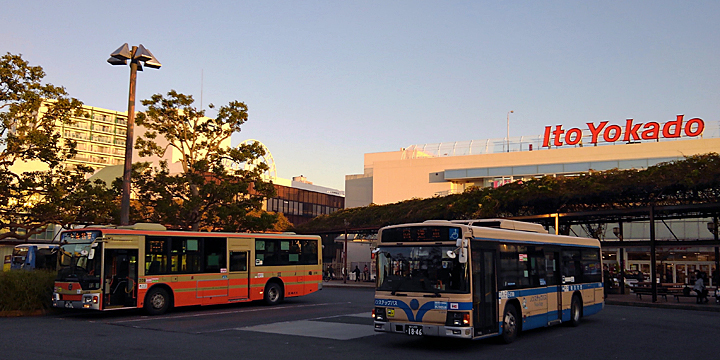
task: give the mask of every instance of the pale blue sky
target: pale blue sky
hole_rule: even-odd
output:
[[[148,69],[138,75],[138,100],[173,89],[194,96],[199,104],[203,71],[203,104],[221,105],[237,99],[249,106],[249,120],[232,144],[251,138],[260,140],[269,147],[281,178],[303,175],[316,184],[344,189],[344,175],[362,173],[364,153],[398,150],[409,145],[505,137],[507,112],[512,110],[510,136],[541,135],[546,125],[562,124],[568,127],[584,127],[585,123],[607,120],[617,124],[631,117],[639,122],[672,120],[677,113],[717,122],[720,117],[720,47],[720,1],[327,1],[85,1],[26,1],[4,3],[0,23],[0,51],[21,55],[32,64],[45,67],[48,82],[66,87],[70,95],[89,105],[121,111],[127,110],[129,68],[111,66],[105,62],[111,52],[124,43],[148,47],[164,66],[159,70]]]

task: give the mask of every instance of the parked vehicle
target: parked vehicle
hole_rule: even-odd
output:
[[[57,266],[57,251],[60,245],[54,244],[19,244],[14,247],[12,255],[11,266],[11,270],[25,270],[42,269],[55,270]]]
[[[625,275],[624,277],[626,286],[634,287],[637,284],[639,271],[637,270],[625,270]],[[619,286],[619,273],[615,273],[613,280],[616,286]],[[644,274],[643,272],[643,277],[645,282],[649,282],[650,278],[649,274]]]

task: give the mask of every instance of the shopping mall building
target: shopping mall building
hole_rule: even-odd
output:
[[[365,154],[363,174],[345,175],[345,203],[348,208],[375,204],[382,205],[415,198],[424,198],[459,193],[470,187],[497,187],[510,182],[533,179],[544,176],[567,177],[589,172],[616,169],[643,169],[659,163],[683,159],[688,156],[713,152],[720,153],[720,121],[677,115],[666,121],[646,121],[631,119],[616,121],[598,121],[576,126],[571,124],[546,126],[537,130],[541,135],[523,137],[415,145],[395,151]],[[709,275],[715,273],[715,247],[682,246],[682,240],[713,240],[713,235],[707,228],[713,218],[686,218],[656,222],[656,240],[676,240],[672,247],[664,246],[658,249],[658,263],[663,265],[662,274],[669,276],[666,282],[687,282],[695,270],[705,271]],[[650,273],[650,247],[625,248],[623,256],[626,269],[638,269]],[[649,221],[624,223],[624,240],[650,240]],[[604,260],[615,269],[619,265],[620,247],[604,247]],[[604,230],[604,240],[614,240],[613,225],[609,223]],[[571,235],[588,236],[580,226],[572,226]],[[713,286],[719,281],[711,279]]]

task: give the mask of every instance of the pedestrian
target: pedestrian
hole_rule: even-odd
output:
[[[604,294],[604,295],[606,299],[608,294],[609,294],[612,282],[612,280],[608,266],[609,265],[604,265],[603,268],[603,274]]]
[[[364,267],[363,272],[363,276],[365,281],[369,281],[369,270],[367,264]]]
[[[693,291],[695,291],[697,298],[697,303],[703,303],[708,302],[707,295],[707,290],[704,284],[704,281],[702,275],[699,271],[696,271],[695,274],[696,279],[694,284]]]
[[[358,266],[356,264],[355,270],[354,268],[353,272],[355,275],[355,282],[358,282],[359,280],[361,271],[360,270]]]
[[[637,279],[638,283],[645,282],[645,280],[643,272],[640,270],[638,270],[637,277]]]
[[[328,275],[328,276],[331,280],[335,280],[334,271],[333,267],[330,265],[328,265],[328,271],[327,269]]]

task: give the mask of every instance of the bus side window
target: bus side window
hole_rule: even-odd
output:
[[[243,251],[239,252],[234,251],[230,251],[230,271],[247,271],[247,252]]]

